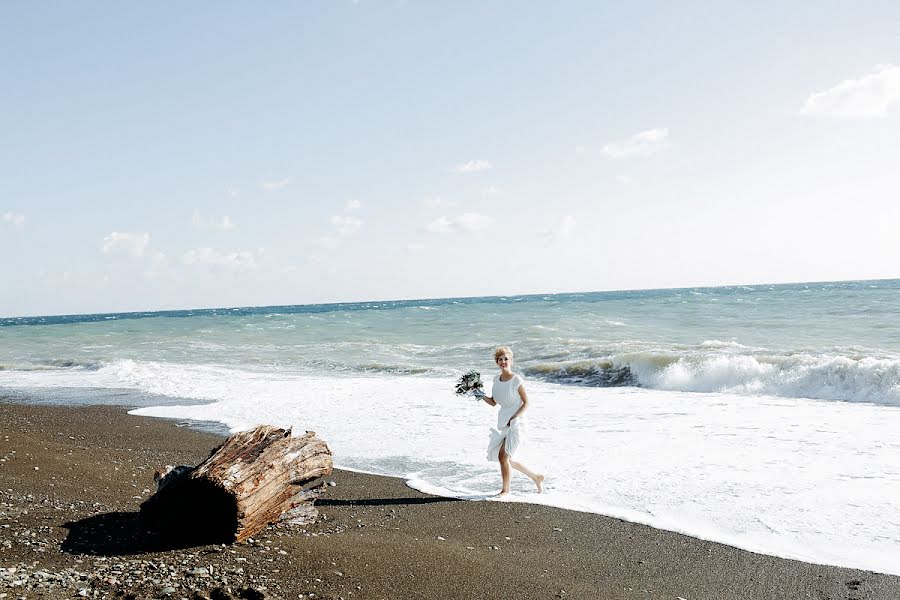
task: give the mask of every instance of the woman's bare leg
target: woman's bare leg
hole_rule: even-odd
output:
[[[496,495],[503,496],[509,493],[510,489],[510,461],[505,448],[505,440],[502,441],[498,458],[499,458],[502,483],[502,490]]]
[[[543,474],[537,473],[531,470],[521,463],[515,461],[510,458],[508,461],[510,466],[529,477],[533,481],[537,488],[538,493],[542,493],[542,486],[545,478]]]

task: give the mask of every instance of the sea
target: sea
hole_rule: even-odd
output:
[[[517,459],[546,474],[546,492],[538,495],[529,479],[514,472],[511,495],[501,501],[543,504],[615,517],[776,556],[900,575],[900,280],[843,282],[392,301],[14,318],[0,319],[0,396],[7,401],[69,405],[106,404],[126,406],[134,414],[173,419],[190,426],[228,433],[263,423],[314,431],[331,446],[336,467],[404,478],[411,487],[436,494],[487,502],[500,487],[499,469],[485,458],[489,429],[496,424],[496,408],[453,392],[456,379],[472,368],[482,374],[488,393],[497,370],[492,357],[496,345],[510,345],[530,399],[527,417],[528,439]]]

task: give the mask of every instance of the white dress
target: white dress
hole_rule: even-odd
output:
[[[499,375],[494,378],[491,396],[500,408],[498,414],[497,428],[490,431],[487,453],[487,459],[493,461],[499,461],[499,452],[501,444],[505,443],[506,452],[508,456],[513,456],[524,440],[525,434],[525,424],[524,417],[520,416],[514,419],[508,428],[507,424],[512,416],[516,413],[522,403],[518,390],[525,380],[515,373],[512,378],[505,382],[501,381]]]

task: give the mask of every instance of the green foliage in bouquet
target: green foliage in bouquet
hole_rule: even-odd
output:
[[[458,395],[471,395],[479,399],[484,397],[483,384],[481,380],[481,375],[477,371],[471,370],[460,377],[455,387],[455,393]]]

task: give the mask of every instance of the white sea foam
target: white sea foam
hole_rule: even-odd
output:
[[[735,349],[744,349],[748,347],[733,340],[706,340],[701,343],[701,347],[705,348],[728,349],[728,348]]]
[[[552,351],[540,358],[541,362],[524,365],[524,372],[541,379],[584,385],[637,385],[645,388],[670,391],[759,395],[870,403],[900,407],[900,354],[854,347],[829,349],[827,353],[796,352],[783,354],[720,340],[707,340],[694,350],[653,348],[573,361],[567,359],[567,351]],[[0,366],[0,387],[118,387],[139,389],[147,393],[215,400],[229,377],[243,378],[245,371],[226,365],[197,365],[148,360],[76,361],[66,359],[25,366]],[[450,348],[417,344],[380,345],[374,342],[339,342],[331,345],[343,354],[356,356],[356,362],[343,362],[310,356],[292,371],[306,373],[327,371],[345,373],[450,376],[455,372],[445,366],[429,366],[421,360],[438,361],[449,352],[466,354],[485,349],[471,344]],[[274,362],[259,361],[259,368],[276,377],[286,374],[270,347],[245,344],[241,351],[271,357]],[[193,351],[225,354],[229,345],[199,341],[190,343]],[[209,374],[220,386],[199,385]],[[578,345],[578,340],[567,340],[568,345]]]
[[[538,496],[527,478],[514,476],[511,500],[539,503],[608,515],[779,556],[900,574],[900,523],[884,516],[900,514],[900,445],[895,438],[900,409],[894,407],[718,393],[697,394],[630,388],[586,388],[529,381],[531,434],[528,451],[517,457],[547,473],[546,494]],[[133,414],[222,422],[235,431],[263,422],[292,427],[298,432],[314,430],[331,445],[337,466],[407,478],[412,486],[434,494],[485,500],[500,487],[497,466],[482,459],[494,410],[484,404],[451,396],[452,380],[405,377],[317,377],[267,374],[212,368],[122,367],[127,385],[198,399],[216,399],[207,405],[143,407]]]
[[[760,394],[786,397],[867,402],[889,405],[900,405],[900,358],[852,358],[847,356],[796,354],[786,356],[776,354],[688,353],[674,361],[660,361],[658,355],[641,358],[625,357],[613,361],[627,364],[640,385],[644,387],[672,391],[707,392],[725,392],[733,394]]]

